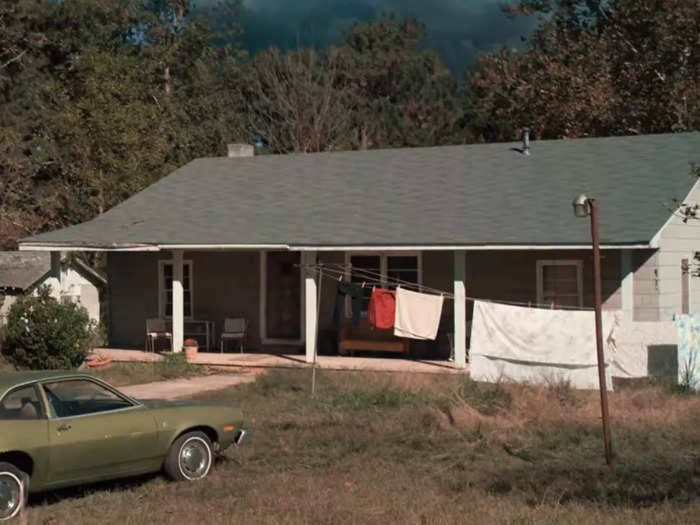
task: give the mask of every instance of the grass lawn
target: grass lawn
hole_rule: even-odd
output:
[[[211,373],[210,368],[188,364],[183,356],[170,356],[163,361],[150,363],[114,363],[105,368],[92,370],[88,368],[85,372],[95,375],[115,386],[121,386],[146,383],[171,379],[204,375]]]
[[[594,523],[598,524],[697,523],[700,509],[700,396],[673,395],[661,387],[619,391],[610,396],[614,447],[618,457],[612,469],[604,466],[597,394],[576,392],[562,386],[531,388],[514,385],[480,385],[456,376],[319,372],[316,398],[310,398],[310,370],[268,371],[253,384],[205,394],[201,398],[241,404],[256,428],[253,445],[227,451],[208,480],[191,484],[173,484],[157,476],[34,497],[27,517],[29,523],[258,523],[262,524],[343,523],[372,524],[403,523]]]

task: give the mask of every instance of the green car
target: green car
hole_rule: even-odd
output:
[[[193,402],[142,401],[133,399],[91,375],[72,372],[49,371],[0,374],[0,521],[15,517],[25,504],[29,491],[36,492],[62,487],[164,470],[174,480],[198,480],[206,477],[212,466],[214,454],[234,444],[242,444],[250,439],[250,430],[242,428],[242,413],[240,409],[220,404]]]

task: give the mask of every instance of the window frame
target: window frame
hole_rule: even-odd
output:
[[[48,413],[43,393],[36,382],[29,382],[12,387],[4,392],[4,393],[0,399],[0,404],[4,403],[7,397],[16,391],[27,388],[33,388],[35,394],[40,406],[41,412],[36,419],[23,419],[12,420],[0,418],[0,421],[37,421],[46,420],[48,417]]]
[[[572,266],[576,267],[576,273],[578,304],[579,309],[583,307],[583,260],[579,259],[562,259],[550,260],[544,259],[536,261],[536,273],[537,303],[544,306],[546,303],[544,296],[544,268],[548,266]]]
[[[419,291],[423,285],[423,252],[418,250],[380,251],[363,250],[361,251],[345,251],[344,280],[348,281],[351,277],[351,259],[355,256],[375,256],[380,258],[380,286],[386,287],[388,283],[388,261],[390,257],[415,257],[417,261],[417,274]],[[345,318],[352,318],[352,304],[350,298],[346,296],[345,301]],[[361,314],[361,318],[368,318],[368,312],[364,310]]]
[[[53,378],[41,382],[42,397],[45,403],[45,412],[49,420],[57,420],[81,418],[102,415],[112,414],[134,409],[143,406],[140,402],[125,395],[106,383],[87,377],[70,377],[68,378]],[[130,405],[126,407],[112,410],[105,410],[81,414],[65,416],[58,416],[54,413],[53,408],[50,403],[46,386],[57,383],[70,382],[76,381],[85,381],[101,386]]]
[[[166,292],[165,285],[165,274],[164,270],[166,265],[174,265],[173,259],[162,259],[158,261],[158,307],[159,317],[163,319],[172,319],[172,315],[166,315],[166,307],[167,301],[163,298]],[[185,320],[194,320],[194,298],[193,263],[191,259],[183,260],[183,282],[186,271],[188,276],[190,285],[189,289],[190,297],[189,303],[190,309],[190,315],[184,315]],[[184,292],[186,291],[183,284],[183,305],[184,303]]]

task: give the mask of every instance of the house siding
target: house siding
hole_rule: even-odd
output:
[[[248,348],[260,348],[260,252],[212,252],[185,252],[184,258],[193,262],[193,296],[194,318],[214,321],[216,329],[214,345],[217,341],[225,317],[245,317],[250,321]],[[466,291],[467,297],[533,304],[537,301],[536,269],[538,260],[581,260],[583,264],[583,307],[593,307],[592,255],[588,250],[559,250],[553,251],[519,250],[515,251],[471,251],[466,254]],[[158,316],[158,261],[170,259],[167,253],[109,253],[107,261],[109,292],[110,346],[144,348],[145,319]],[[658,296],[655,291],[655,270],[657,255],[652,251],[636,253],[633,259],[635,320],[658,320]],[[423,285],[451,293],[453,286],[454,253],[450,251],[427,251],[422,253]],[[621,309],[621,253],[616,250],[603,250],[602,268],[604,309]],[[336,279],[325,277],[321,285],[321,302],[319,316],[321,351],[330,350],[334,339],[333,313],[336,295]],[[317,261],[327,264],[345,264],[345,253],[339,252],[319,252]],[[452,329],[452,300],[446,300],[444,310],[445,329]],[[470,320],[473,302],[467,303],[467,316]]]
[[[244,317],[250,321],[248,345],[258,347],[260,343],[259,308],[259,252],[228,253],[224,252],[185,252],[185,259],[193,262],[193,318],[215,321],[215,331],[212,343],[216,345],[225,317]],[[158,260],[170,260],[169,254],[135,253],[109,253],[107,261],[107,268],[109,287],[109,341],[111,346],[129,348],[143,348],[145,344],[145,322],[147,318],[158,317]]]
[[[537,303],[537,284],[536,269],[538,260],[582,260],[583,286],[583,306],[589,308],[594,306],[594,293],[592,269],[592,256],[590,252],[578,250],[574,251],[556,250],[552,251],[525,250],[521,251],[488,251],[468,252],[466,258],[467,290],[467,297],[533,304]],[[620,252],[615,250],[605,250],[602,254],[601,264],[603,305],[604,309],[617,309],[621,308],[620,271],[621,259]]]
[[[634,299],[633,310],[634,321],[645,322],[660,321],[659,306],[658,253],[651,250],[641,250],[635,253],[634,264],[636,269],[633,278]]]
[[[673,216],[662,230],[658,240],[659,251],[657,264],[658,284],[659,315],[662,320],[670,320],[674,314],[681,313],[681,295],[682,285],[681,260],[686,259],[692,263],[694,253],[700,250],[700,221],[691,220],[684,224],[680,217]],[[700,311],[700,277],[691,277],[689,284],[689,312],[694,313]],[[700,203],[700,187],[696,185],[684,202],[691,204]],[[669,194],[668,198],[675,197]]]

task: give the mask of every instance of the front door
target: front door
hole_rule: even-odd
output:
[[[50,455],[48,476],[50,485],[64,484],[80,480],[94,480],[133,473],[148,471],[158,460],[157,425],[151,413],[144,407],[118,395],[101,384],[87,379],[75,379],[44,383],[43,388],[52,413],[49,422]]]
[[[265,314],[266,339],[272,342],[297,342],[301,340],[301,283],[300,252],[266,252],[265,275]]]

